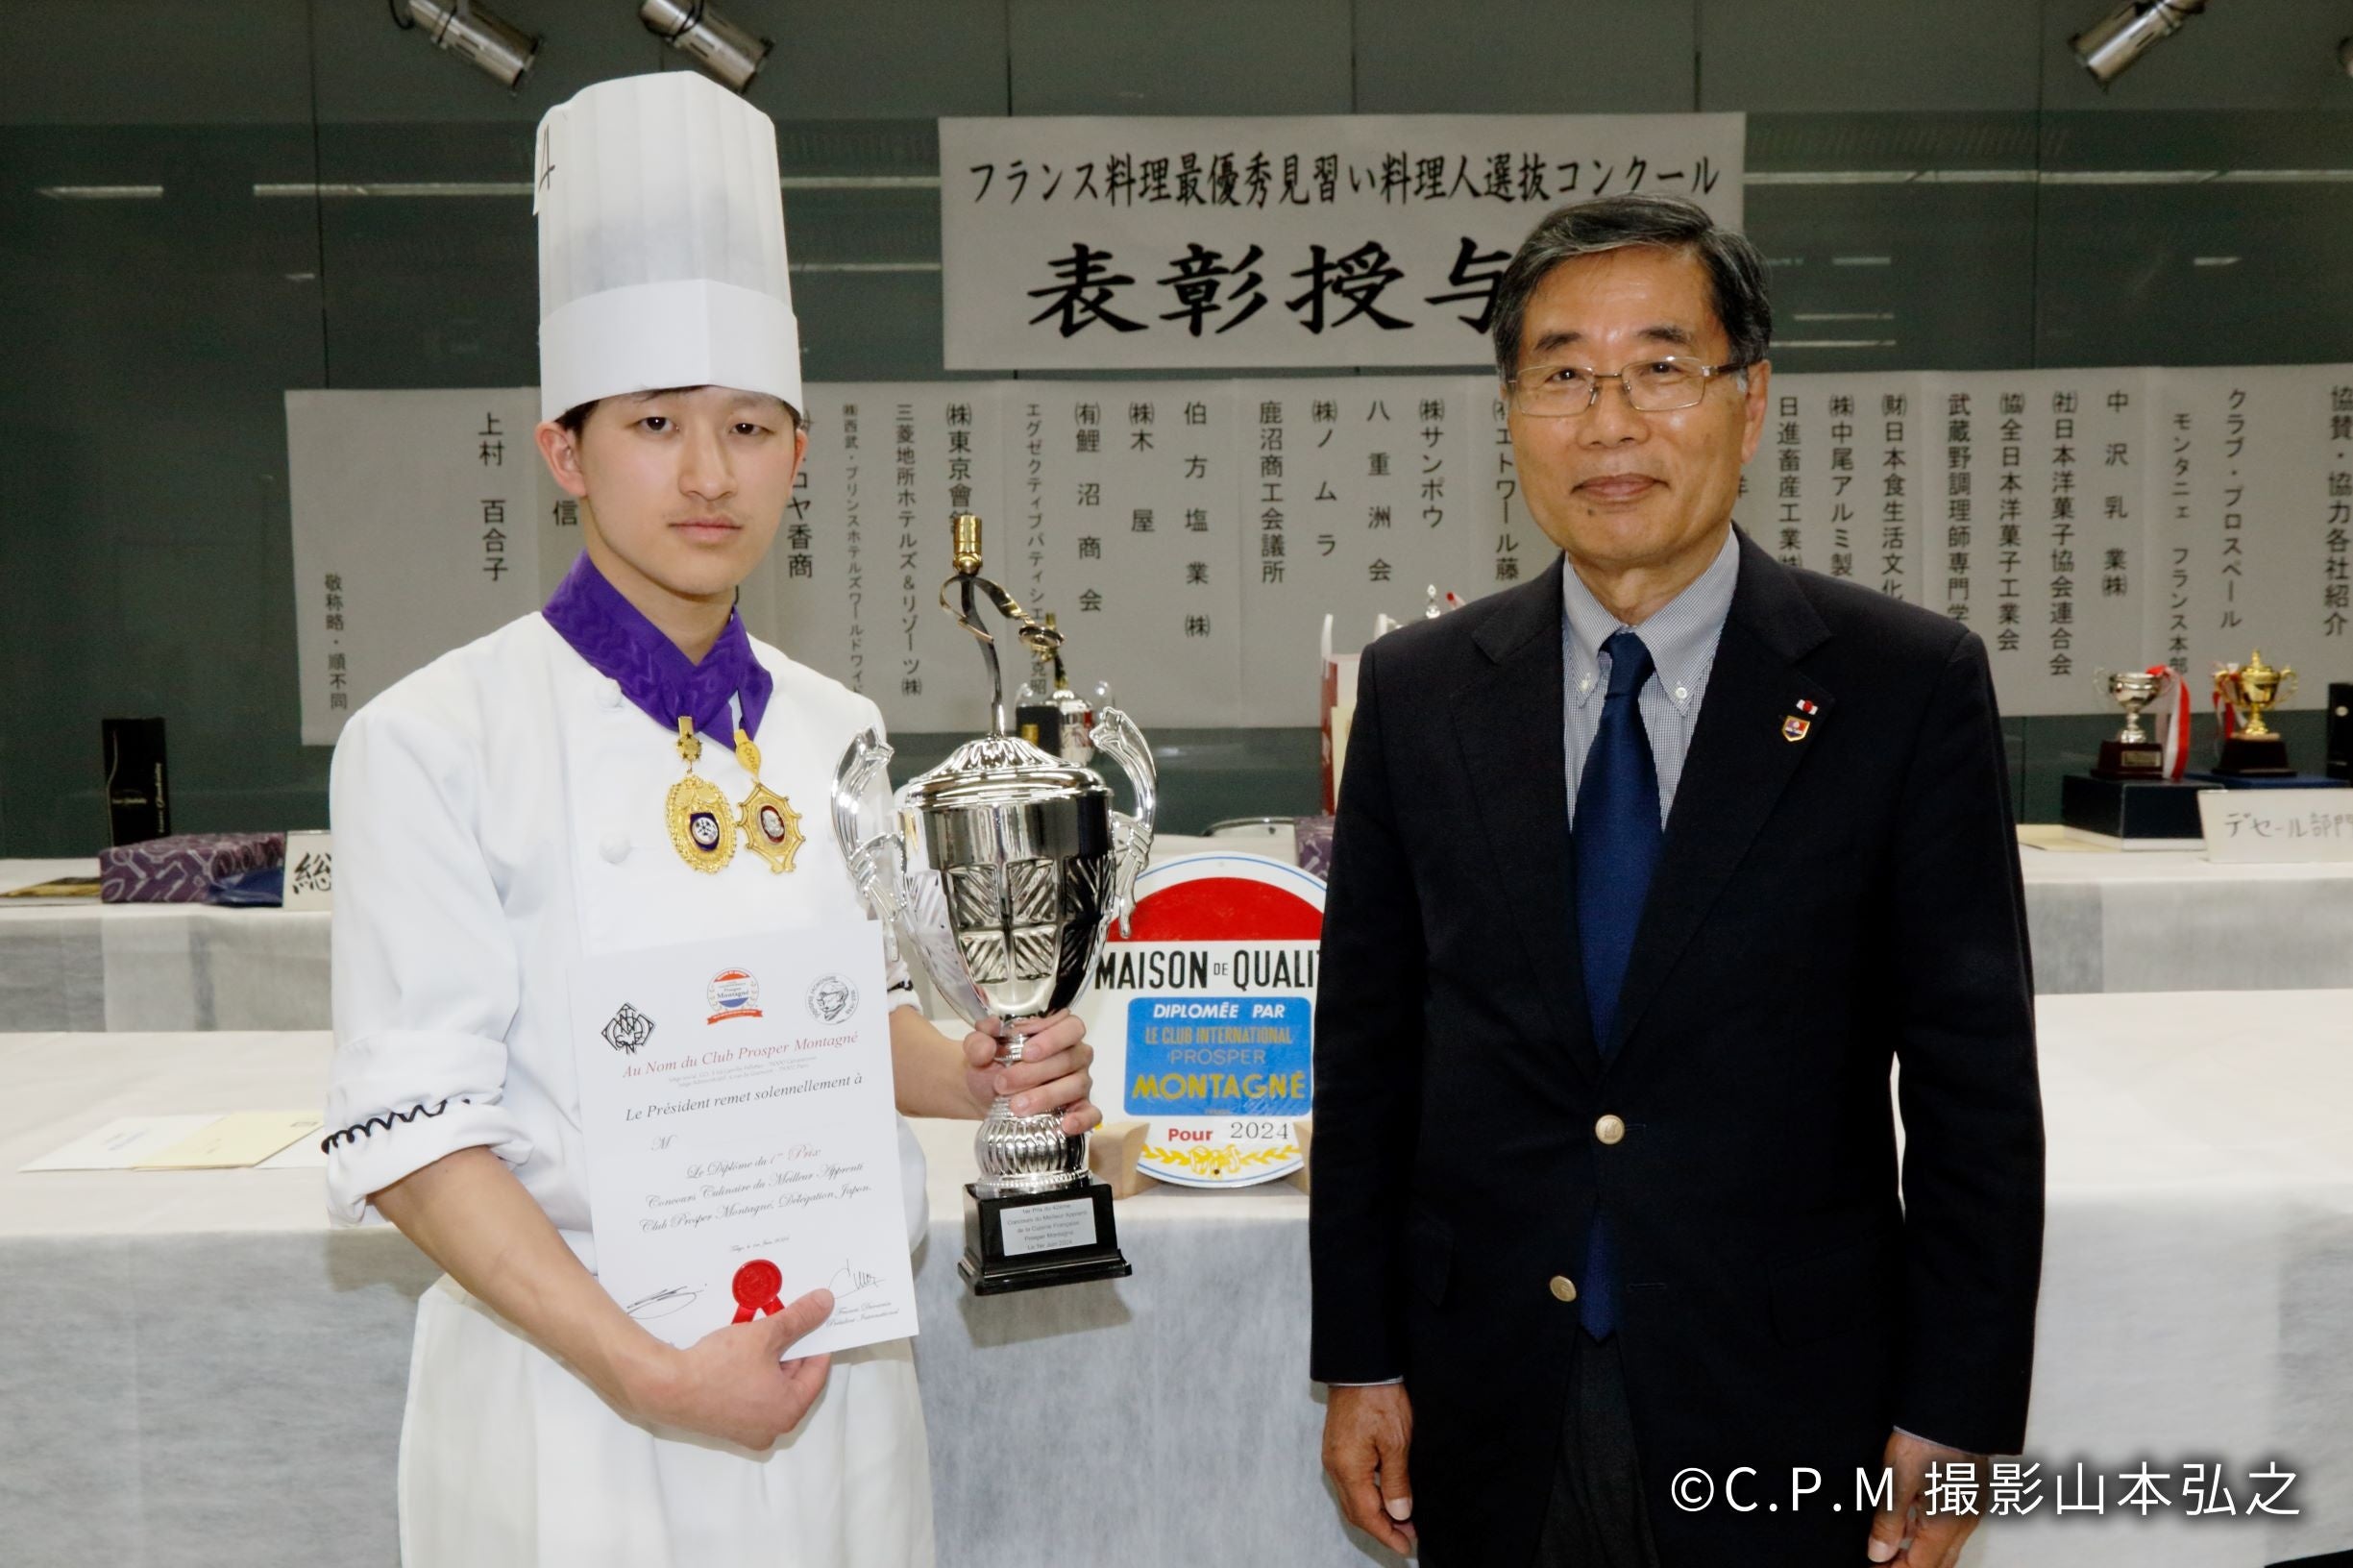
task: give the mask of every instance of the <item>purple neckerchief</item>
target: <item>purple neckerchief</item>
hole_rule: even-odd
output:
[[[542,611],[548,623],[594,670],[614,680],[630,702],[674,734],[679,718],[692,716],[698,735],[712,737],[724,747],[733,744],[730,698],[740,701],[743,726],[755,737],[772,690],[772,677],[756,657],[739,613],[732,610],[721,636],[699,663],[693,661],[601,576],[583,550]]]

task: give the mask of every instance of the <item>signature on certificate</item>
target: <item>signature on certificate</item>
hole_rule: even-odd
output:
[[[671,1315],[692,1305],[701,1292],[689,1286],[672,1286],[643,1298],[626,1306],[625,1310],[629,1316],[641,1320],[657,1319]]]
[[[837,1301],[879,1285],[879,1275],[857,1268],[846,1259],[843,1267],[836,1271],[828,1283],[828,1288]]]

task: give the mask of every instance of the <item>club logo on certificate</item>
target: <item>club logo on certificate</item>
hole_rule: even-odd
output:
[[[601,1033],[615,1050],[632,1055],[648,1043],[653,1031],[652,1022],[631,1005],[625,1003],[613,1016]]]
[[[705,1022],[712,1025],[733,1018],[758,1018],[763,1015],[756,1005],[759,995],[759,986],[755,976],[741,968],[729,968],[713,977],[705,990],[711,1012]]]

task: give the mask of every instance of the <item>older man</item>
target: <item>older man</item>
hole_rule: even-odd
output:
[[[1625,196],[1556,211],[1524,243],[1501,283],[1493,331],[1523,501],[1563,557],[1537,580],[1384,639],[1365,650],[1334,852],[1315,1067],[1313,1376],[1331,1384],[1324,1454],[1351,1523],[1435,1564],[1949,1564],[1972,1516],[1920,1508],[1929,1466],[2019,1448],[2025,1420],[2041,1249],[2043,1146],[2023,915],[1997,715],[1982,642],[1963,625],[1772,560],[1731,524],[1741,473],[1768,414],[1770,311],[1755,250],[1685,201]],[[1901,1182],[1888,1080],[1900,1062]]]

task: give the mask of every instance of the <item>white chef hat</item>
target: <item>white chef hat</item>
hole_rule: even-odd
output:
[[[772,394],[798,410],[804,408],[797,326],[792,307],[774,129],[768,115],[695,71],[683,70],[600,82],[548,111],[538,128],[533,206],[539,233],[541,404],[544,419],[601,397],[674,386],[719,385]]]

